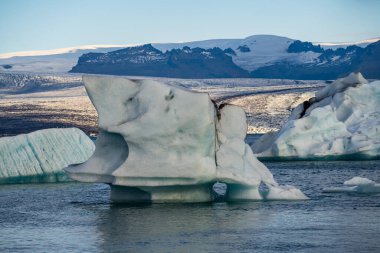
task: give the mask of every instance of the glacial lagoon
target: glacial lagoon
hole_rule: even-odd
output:
[[[236,202],[232,203],[222,202],[195,204],[116,205],[109,201],[109,186],[105,184],[64,183],[0,185],[0,252],[380,252],[380,242],[378,238],[380,232],[380,194],[328,193],[323,193],[322,189],[328,187],[341,186],[344,181],[356,176],[362,176],[380,182],[380,160],[370,161],[308,161],[286,162],[264,162],[281,184],[291,184],[297,186],[312,199],[305,201]]]

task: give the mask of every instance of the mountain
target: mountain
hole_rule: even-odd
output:
[[[251,77],[260,78],[295,79],[312,79],[331,80],[360,70],[367,78],[380,78],[380,41],[370,44],[364,48],[353,45],[345,48],[331,49],[326,49],[308,42],[283,40],[285,39],[268,40],[268,44],[272,50],[260,58],[258,52],[265,52],[263,37],[260,41],[247,39],[244,44],[237,47],[234,40],[219,46],[233,46],[223,50],[217,46],[211,49],[205,49],[198,47],[192,49],[186,45],[181,49],[174,49],[168,50],[164,53],[151,45],[132,47],[107,53],[93,53],[85,54],[79,58],[78,64],[70,71],[76,73],[89,73],[123,75],[189,78]],[[207,47],[207,42],[202,43],[192,44]],[[165,48],[174,47],[166,45]],[[266,61],[259,62],[260,59]]]
[[[151,44],[127,48],[106,53],[91,53],[85,54],[80,57],[76,66],[74,66],[70,72],[75,73],[89,73],[119,75],[146,76],[166,77],[189,78],[218,78],[249,77],[248,71],[244,70],[233,63],[231,56],[219,48],[206,49],[185,47],[181,49],[173,49],[164,53],[151,45]]]
[[[172,74],[176,77],[188,77],[192,71],[191,78],[196,78],[200,76],[235,76],[246,77],[248,72],[252,77],[310,79],[334,79],[350,71],[362,70],[367,78],[379,78],[378,64],[376,56],[376,42],[380,39],[374,39],[352,43],[345,42],[341,43],[322,43],[318,44],[272,35],[255,35],[242,39],[220,39],[178,43],[154,43],[150,45],[155,49],[160,51],[159,57],[170,57],[168,51],[175,56],[175,52],[181,55],[176,63],[178,69]],[[79,65],[84,63],[82,58],[78,64],[79,57],[91,52],[105,54],[117,50],[136,47],[132,45],[120,45],[113,47],[106,45],[104,46],[93,46],[41,52],[7,54],[0,55],[0,72],[18,72],[23,71],[45,73],[59,72],[80,71]],[[136,63],[129,73],[135,72],[139,75],[149,75],[170,76],[173,69],[166,66],[162,69],[163,73],[159,74],[157,69],[158,65],[147,68],[149,64],[153,64],[153,59],[146,55],[152,62]],[[213,50],[218,47],[225,55],[216,57],[214,61],[208,60],[201,63],[207,65],[206,69],[194,63],[200,60],[202,55],[195,56],[200,53],[185,54],[184,51],[195,48],[199,50]],[[114,70],[108,69],[109,73],[113,72],[126,73],[125,69]],[[118,56],[111,54],[106,54],[115,61]],[[113,63],[113,67],[121,68],[121,61],[117,64]],[[101,57],[89,53],[86,57]],[[137,66],[148,69],[142,70],[136,70]],[[211,62],[216,70],[211,71]],[[189,56],[194,57],[194,62],[190,61]],[[162,61],[159,66],[163,67],[165,65]],[[233,64],[227,60],[229,56]],[[191,66],[192,70],[184,70]],[[226,67],[225,71],[219,68]],[[132,67],[132,62],[127,67]],[[141,54],[139,58],[145,58]],[[118,55],[123,58],[123,54]],[[96,60],[100,63],[100,58]],[[181,76],[186,72],[186,76]]]
[[[269,35],[255,35],[242,39],[223,39],[199,41],[182,43],[152,44],[153,46],[162,51],[181,48],[185,46],[192,48],[196,47],[208,49],[217,47],[223,50],[230,48],[235,51],[235,55],[231,55],[234,63],[238,66],[249,71],[251,71],[260,67],[265,66],[274,62],[289,58],[290,57],[295,60],[300,57],[297,55],[291,55],[285,51],[294,40],[284,37]]]
[[[298,53],[307,52],[309,51],[317,53],[321,53],[324,51],[321,47],[320,45],[314,45],[310,42],[303,42],[298,40],[296,41],[295,41],[291,44],[289,46],[287,50],[285,50],[289,53]]]
[[[69,71],[77,62],[79,57],[83,54],[91,52],[107,52],[128,47],[134,45],[87,45],[85,46],[73,47],[50,50],[31,51],[11,53],[0,54],[0,72],[22,72],[45,73],[64,73]]]
[[[294,41],[288,48],[288,52],[292,53],[307,52],[314,52],[320,54],[310,62],[298,62],[290,61],[286,59],[275,63],[269,66],[259,68],[251,72],[251,77],[264,78],[304,79],[319,79],[323,80],[334,79],[347,75],[352,72],[360,72],[366,77],[370,79],[380,79],[380,41],[370,44],[364,48],[353,45],[346,48],[339,48],[335,50],[329,49],[326,50],[319,46],[315,46],[307,42]]]
[[[367,46],[362,54],[360,59],[358,59],[359,64],[358,65],[356,71],[359,71],[364,74],[368,78],[379,79],[380,77],[380,41],[378,41]]]

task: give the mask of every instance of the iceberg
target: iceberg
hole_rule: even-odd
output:
[[[380,193],[380,184],[367,178],[359,177],[353,177],[353,178],[344,182],[344,186],[338,187],[333,187],[325,188],[324,187],[323,192],[328,193],[339,193],[343,192],[350,193],[354,193],[371,194]]]
[[[264,183],[271,189],[279,188],[270,171],[254,157],[251,148],[244,143],[247,129],[246,116],[241,108],[230,105],[223,105],[218,108],[207,93],[198,93],[179,87],[151,80],[134,80],[121,77],[93,76],[84,76],[83,78],[87,92],[99,115],[99,133],[94,154],[84,163],[67,167],[65,170],[72,179],[84,182],[95,182],[111,184],[111,199],[115,202],[203,202],[212,201],[214,197],[212,190],[215,182],[227,183],[227,201],[243,200],[262,200],[265,196],[259,190],[260,183]],[[270,198],[281,199],[306,199],[306,196],[290,187],[284,187],[280,195],[273,191]]]
[[[345,156],[349,156],[359,158],[370,158],[379,157],[380,153],[380,81],[374,81],[370,83],[359,73],[353,73],[348,76],[337,80],[316,93],[315,97],[297,106],[292,112],[284,126],[277,132],[267,134],[262,137],[251,146],[255,154],[260,157],[303,158],[330,158]]]
[[[92,154],[95,148],[93,141],[89,138],[79,129],[75,128],[57,129],[48,129],[36,131],[28,134],[23,134],[11,137],[4,137],[0,138],[0,184],[17,183],[30,183],[53,182],[60,182],[70,180],[62,169],[70,164],[81,163],[87,160]]]

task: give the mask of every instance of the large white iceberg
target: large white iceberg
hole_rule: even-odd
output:
[[[213,200],[212,186],[216,181],[225,182],[228,186],[227,200],[259,200],[267,196],[271,199],[306,199],[302,192],[293,187],[282,187],[277,184],[269,170],[253,156],[251,149],[244,142],[247,129],[246,117],[243,110],[235,106],[227,105],[219,110],[206,93],[198,93],[150,80],[133,80],[120,77],[84,76],[84,83],[90,98],[98,112],[100,133],[96,143],[96,149],[92,157],[85,163],[69,167],[65,169],[71,178],[85,182],[103,182],[111,185],[111,200],[118,202],[204,202]],[[258,189],[261,183],[268,185],[269,193],[261,194]]]
[[[68,128],[64,129],[48,129],[36,131],[28,134],[23,134],[12,137],[4,137],[0,138],[0,183],[21,183],[44,182],[52,182],[67,181],[68,178],[62,169],[70,164],[81,163],[87,160],[93,153],[95,146],[92,140],[86,136],[87,135],[77,128]]]
[[[380,156],[380,81],[375,81],[370,83],[359,73],[353,73],[346,77],[338,80],[316,93],[315,97],[301,104],[293,110],[286,124],[277,132],[265,135],[253,144],[252,148],[257,155],[263,157],[280,157],[313,158],[332,156],[353,155],[364,158]]]

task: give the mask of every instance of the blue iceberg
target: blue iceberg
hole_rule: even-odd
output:
[[[91,156],[95,148],[93,141],[80,130],[76,128],[57,129],[48,129],[36,131],[28,134],[23,134],[11,137],[6,137],[0,138],[0,184],[17,183],[31,183],[54,182],[61,182],[70,180],[66,175],[62,169],[70,164],[75,164],[84,162]]]

